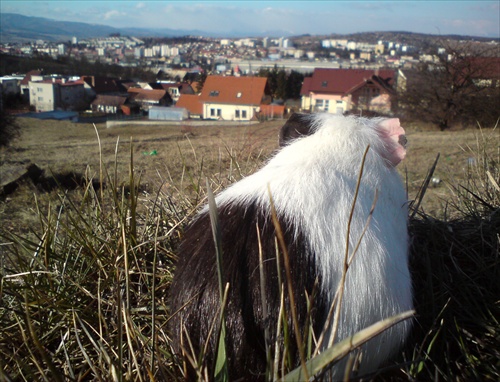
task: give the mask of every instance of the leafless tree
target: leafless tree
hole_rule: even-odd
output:
[[[412,70],[404,71],[401,79],[398,100],[399,111],[408,117],[427,121],[436,125],[442,130],[450,128],[454,123],[471,124],[479,123],[485,125],[494,124],[499,117],[500,87],[500,54],[497,44],[490,46],[478,45],[473,42],[450,44],[443,44],[445,51],[433,56],[433,61],[421,62]]]

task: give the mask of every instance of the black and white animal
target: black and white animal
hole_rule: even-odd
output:
[[[309,316],[317,338],[323,328],[342,274],[347,244],[351,254],[364,230],[377,192],[378,196],[373,213],[347,274],[336,340],[341,340],[376,322],[413,308],[411,283],[408,264],[407,201],[405,189],[395,168],[405,156],[405,133],[398,119],[349,117],[321,114],[293,114],[280,131],[280,150],[262,169],[227,188],[216,197],[222,240],[223,271],[224,283],[230,283],[225,313],[228,361],[230,380],[242,379],[255,380],[266,371],[265,330],[269,332],[269,343],[283,344],[283,335],[277,331],[280,303],[280,281],[286,282],[282,253],[276,250],[276,230],[272,220],[270,194],[279,220],[290,261],[291,276],[299,325],[303,329]],[[215,250],[208,209],[204,208],[187,228],[179,250],[179,258],[171,290],[171,310],[179,312],[172,317],[170,326],[175,350],[182,354],[182,346],[189,355],[192,347],[196,355],[207,345],[206,368],[212,373],[217,329],[210,334],[211,326],[221,313]],[[403,321],[365,344],[359,370],[360,374],[373,371],[397,351],[409,333],[411,322]],[[293,363],[299,365],[290,312],[290,302],[285,283],[284,294]],[[348,224],[363,156],[368,145],[367,153],[347,243]],[[267,316],[264,315],[259,266],[259,242],[262,248]],[[343,363],[333,366],[332,376],[341,378]],[[311,299],[312,307],[308,315],[307,297]]]

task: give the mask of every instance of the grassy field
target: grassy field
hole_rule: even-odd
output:
[[[277,148],[278,130],[285,121],[275,121],[252,125],[217,127],[187,127],[171,125],[137,126],[128,126],[106,129],[105,125],[79,124],[66,121],[42,121],[23,117],[19,122],[22,133],[21,139],[15,142],[12,148],[2,151],[1,178],[6,179],[20,169],[33,162],[50,174],[72,173],[83,174],[95,178],[99,176],[101,154],[105,168],[118,174],[118,183],[126,182],[128,178],[131,149],[134,156],[135,171],[146,191],[156,192],[161,185],[183,193],[196,191],[197,184],[204,188],[206,178],[216,180],[217,186],[223,186],[255,171]],[[429,188],[422,204],[423,211],[436,217],[449,213],[448,204],[455,196],[455,187],[465,180],[478,162],[478,150],[488,150],[490,156],[497,159],[499,155],[500,130],[491,128],[441,132],[415,123],[405,126],[409,143],[407,157],[399,169],[408,186],[409,199],[414,198],[438,154],[440,158],[434,176],[441,181]],[[32,189],[24,188],[3,202],[0,214],[2,221],[17,220],[18,215],[24,213],[26,203],[32,199]]]
[[[206,197],[206,178],[215,192],[255,171],[277,150],[278,131],[284,120],[251,125],[210,127],[166,126],[127,126],[108,129],[104,126],[18,118],[22,136],[10,147],[1,151],[0,175],[2,184],[33,162],[45,172],[34,182],[25,178],[16,189],[0,198],[0,258],[0,380],[182,380],[182,365],[172,356],[166,323],[170,314],[166,297],[172,275],[176,247],[184,225]],[[440,158],[433,177],[441,180],[427,189],[421,205],[410,217],[411,267],[414,282],[417,319],[414,332],[408,346],[394,365],[379,376],[382,381],[407,380],[440,381],[498,380],[500,376],[499,278],[500,220],[500,130],[491,128],[440,132],[417,123],[404,125],[409,144],[407,157],[400,167],[411,200],[416,198],[438,153]]]

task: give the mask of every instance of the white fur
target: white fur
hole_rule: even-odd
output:
[[[246,204],[254,202],[268,210],[270,206],[268,190],[269,185],[278,214],[302,229],[316,257],[317,270],[323,276],[322,291],[332,299],[338,286],[345,254],[347,226],[363,154],[367,146],[372,145],[368,153],[352,223],[349,247],[351,253],[358,240],[365,225],[377,189],[378,199],[373,216],[352,264],[348,271],[337,338],[341,340],[374,323],[398,313],[412,309],[411,281],[408,267],[407,202],[405,190],[397,171],[383,156],[384,144],[377,133],[377,124],[383,120],[316,114],[310,117],[316,133],[298,139],[282,149],[261,170],[233,185],[218,195],[216,199],[218,207],[229,203]],[[372,371],[400,347],[410,328],[410,323],[406,320],[366,344],[360,372]]]

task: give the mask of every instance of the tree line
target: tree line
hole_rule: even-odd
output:
[[[289,99],[299,99],[302,84],[306,75],[296,71],[292,70],[288,72],[283,68],[279,68],[275,65],[272,69],[266,68],[261,68],[257,75],[261,77],[267,77],[268,87],[273,99],[285,101]],[[308,76],[312,76],[312,73],[307,75]]]
[[[45,54],[35,54],[30,58],[5,54],[0,54],[0,76],[9,75],[16,73],[26,73],[35,69],[40,70],[46,73],[56,73],[62,75],[85,75],[104,76],[122,78],[140,78],[146,81],[155,81],[155,73],[139,67],[126,67],[116,64],[110,64],[99,61],[91,62],[84,56],[77,58],[66,56],[60,56],[53,58]]]

